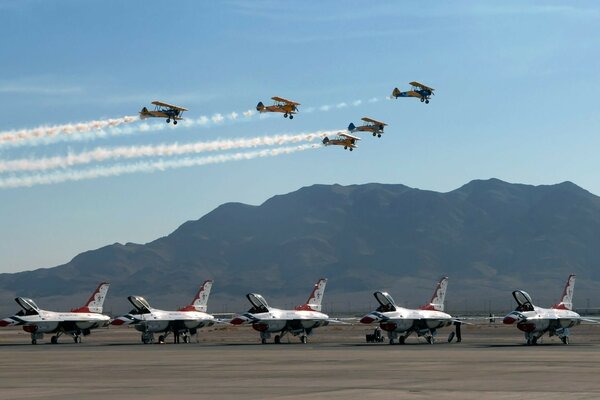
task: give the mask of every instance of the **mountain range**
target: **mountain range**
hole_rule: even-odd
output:
[[[68,309],[84,302],[98,282],[106,280],[112,283],[106,303],[107,312],[117,313],[129,310],[126,296],[133,294],[144,295],[157,309],[186,305],[204,279],[215,279],[208,310],[213,312],[242,311],[249,307],[244,297],[249,292],[261,292],[273,306],[290,307],[303,302],[318,277],[329,277],[324,303],[326,312],[363,311],[375,306],[372,291],[386,289],[403,306],[417,306],[427,301],[437,280],[442,276],[450,276],[446,308],[456,311],[508,310],[514,306],[510,292],[515,289],[526,289],[540,305],[549,305],[557,300],[569,273],[576,272],[575,305],[581,307],[600,306],[600,198],[570,182],[537,186],[509,183],[496,179],[472,181],[457,189],[446,193],[415,189],[400,184],[312,185],[287,194],[274,196],[258,206],[227,202],[197,220],[186,222],[170,234],[145,244],[117,243],[79,254],[66,264],[50,268],[0,275],[0,309],[2,315],[16,311],[15,295],[34,298],[43,309]]]

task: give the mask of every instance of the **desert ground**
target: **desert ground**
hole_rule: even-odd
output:
[[[141,344],[138,331],[124,327],[96,330],[78,345],[64,335],[56,345],[50,344],[48,335],[36,345],[30,345],[29,334],[14,328],[0,330],[0,398],[78,399],[202,399],[321,399],[430,399],[436,397],[446,399],[581,399],[600,398],[600,326],[582,325],[572,329],[571,344],[563,345],[558,339],[545,337],[542,343],[535,346],[525,346],[522,334],[513,327],[497,323],[463,327],[463,343],[447,343],[448,328],[441,331],[435,344],[427,344],[423,339],[409,338],[406,345],[365,344],[366,326],[330,326],[318,329],[305,346],[293,337],[281,344],[260,344],[257,333],[250,328],[221,325],[203,330],[190,344]]]

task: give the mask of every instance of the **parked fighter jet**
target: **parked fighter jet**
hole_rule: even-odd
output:
[[[22,325],[23,330],[31,334],[31,343],[36,345],[38,340],[42,339],[45,333],[55,333],[51,338],[51,344],[56,344],[60,336],[65,333],[71,335],[75,343],[81,343],[81,335],[86,336],[90,334],[91,329],[108,326],[111,317],[102,314],[104,300],[109,288],[109,283],[103,282],[95,290],[84,306],[67,312],[54,312],[40,309],[32,299],[22,297],[18,297],[14,300],[24,309],[11,317],[0,320],[0,327]]]
[[[448,314],[443,312],[444,308],[444,301],[446,293],[448,278],[445,277],[440,280],[436,287],[430,302],[416,310],[402,308],[397,306],[392,298],[388,293],[379,291],[374,293],[374,296],[380,305],[376,310],[364,316],[359,322],[366,324],[378,322],[383,330],[387,331],[390,345],[394,343],[397,338],[400,344],[404,344],[407,337],[414,332],[420,337],[424,336],[429,344],[433,344],[437,333],[437,329],[454,324],[456,325],[456,332],[452,332],[447,340],[451,342],[456,335],[457,341],[461,341],[460,327],[461,321],[455,320]]]
[[[515,290],[512,294],[517,304],[517,308],[503,318],[503,323],[511,325],[516,323],[518,329],[524,332],[525,338],[527,345],[535,345],[544,333],[548,332],[549,336],[558,336],[564,344],[568,344],[570,331],[569,329],[577,325],[582,321],[588,321],[572,310],[572,304],[575,280],[575,275],[571,274],[568,278],[559,303],[554,305],[549,309],[538,307],[533,305],[530,295],[524,291],[520,290]],[[598,322],[590,319],[590,322],[596,323]]]
[[[206,313],[208,300],[213,281],[208,279],[202,285],[190,305],[175,311],[165,311],[151,308],[148,302],[141,296],[129,296],[128,299],[133,305],[134,309],[127,314],[114,319],[111,323],[113,325],[125,325],[134,324],[135,329],[142,333],[141,338],[142,342],[146,344],[154,342],[154,333],[162,333],[158,338],[158,343],[164,343],[166,338],[170,333],[174,333],[174,343],[179,343],[181,335],[185,344],[190,342],[190,335],[195,335],[198,329],[213,325],[216,321],[214,316]]]
[[[329,316],[321,312],[321,305],[326,284],[328,279],[321,279],[315,284],[311,294],[305,304],[297,307],[293,310],[283,310],[269,307],[264,298],[259,294],[252,293],[245,295],[253,306],[248,312],[234,317],[229,323],[236,325],[251,324],[253,328],[260,333],[261,343],[266,344],[272,333],[277,333],[274,337],[274,342],[279,343],[284,335],[290,333],[295,336],[299,335],[302,343],[307,343],[307,337],[312,334],[314,329],[319,327],[328,325],[331,322],[339,322],[329,318]]]

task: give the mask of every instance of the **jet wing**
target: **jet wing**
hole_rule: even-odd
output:
[[[184,108],[179,106],[173,105],[159,101],[153,101],[152,104],[159,106],[182,111],[188,111],[188,109]]]

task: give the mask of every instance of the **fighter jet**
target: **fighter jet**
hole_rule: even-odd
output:
[[[517,303],[517,308],[505,316],[502,323],[511,325],[516,323],[517,328],[523,332],[527,345],[534,345],[538,343],[543,335],[548,331],[549,337],[556,336],[565,344],[569,343],[570,328],[580,324],[583,321],[588,321],[572,310],[573,306],[572,302],[573,298],[575,279],[575,275],[571,274],[568,278],[559,303],[553,305],[550,309],[534,306],[530,295],[522,290],[516,290],[511,293]],[[588,322],[597,323],[597,321],[591,320]]]
[[[174,343],[179,343],[181,335],[185,344],[191,341],[191,335],[195,335],[199,329],[213,325],[216,321],[214,316],[206,313],[208,300],[213,281],[208,279],[201,286],[191,303],[191,304],[176,311],[165,311],[152,308],[146,300],[140,296],[129,296],[128,299],[134,307],[129,313],[114,319],[111,324],[116,326],[133,324],[136,330],[142,333],[141,338],[142,343],[147,344],[154,342],[154,333],[161,333],[158,338],[158,343],[164,343],[168,335],[173,333],[174,337]]]
[[[388,333],[389,344],[394,344],[397,339],[399,344],[404,344],[407,337],[414,332],[419,337],[425,337],[428,343],[433,344],[438,330],[440,328],[455,324],[456,328],[456,332],[452,332],[449,336],[448,341],[452,341],[456,335],[457,341],[461,341],[460,325],[461,321],[456,320],[451,316],[444,312],[444,302],[447,288],[448,278],[445,277],[440,280],[435,289],[430,302],[416,310],[403,308],[397,306],[391,296],[386,292],[379,291],[374,293],[374,296],[380,305],[376,310],[364,316],[360,321],[361,323],[370,324],[374,322],[378,322],[381,328]]]
[[[0,320],[0,327],[22,325],[23,330],[31,334],[31,343],[36,345],[38,340],[43,339],[44,333],[55,333],[51,338],[52,345],[58,343],[58,338],[63,334],[71,335],[75,343],[81,343],[81,336],[88,336],[92,329],[108,326],[111,317],[102,314],[103,305],[110,283],[103,282],[95,290],[84,306],[67,312],[54,312],[40,309],[32,299],[17,296],[15,300],[23,309],[13,316]]]
[[[272,333],[277,333],[274,337],[274,342],[278,344],[285,335],[289,333],[295,336],[300,336],[301,343],[307,343],[308,336],[312,334],[314,329],[319,327],[328,325],[331,322],[339,322],[329,318],[329,316],[321,312],[321,305],[327,280],[323,278],[318,281],[314,286],[313,290],[307,301],[304,305],[298,306],[293,310],[283,310],[269,307],[265,299],[260,294],[250,293],[246,295],[252,306],[248,312],[234,317],[229,323],[236,325],[251,324],[253,328],[260,333],[261,343],[266,344]]]

